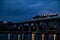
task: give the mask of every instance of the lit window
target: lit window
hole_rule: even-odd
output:
[[[22,26],[22,24],[18,25],[21,26]]]
[[[33,26],[33,23],[31,23],[31,26]]]
[[[29,24],[24,24],[24,26],[29,26]]]
[[[16,27],[15,23],[14,25],[14,29]]]

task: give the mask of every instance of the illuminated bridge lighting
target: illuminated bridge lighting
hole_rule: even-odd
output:
[[[0,22],[0,38],[1,40],[60,40],[60,16],[57,15],[56,14],[52,14],[52,15],[36,16],[34,17],[32,20],[24,21],[24,22],[16,22],[16,23],[12,23],[12,22]],[[46,16],[50,16],[46,18]],[[35,17],[37,17],[35,18]],[[40,18],[41,17],[41,18]],[[37,19],[36,19],[37,18]]]

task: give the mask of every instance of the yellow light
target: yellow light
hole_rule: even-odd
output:
[[[42,34],[42,40],[44,40],[44,34]]]
[[[56,40],[56,34],[54,34],[54,40]]]
[[[17,28],[20,29],[20,27]]]
[[[35,28],[34,26],[33,29]]]
[[[32,34],[32,40],[34,40],[35,34]]]

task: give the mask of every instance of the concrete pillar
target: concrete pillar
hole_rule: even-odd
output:
[[[18,40],[20,40],[20,34],[18,34]]]
[[[10,40],[10,33],[8,33],[8,40]]]
[[[36,39],[35,38],[35,34],[32,34],[32,40]]]

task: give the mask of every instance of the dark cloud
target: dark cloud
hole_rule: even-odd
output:
[[[59,0],[1,0],[0,5],[1,5],[0,8],[0,20],[5,21],[10,21],[14,22],[27,20],[32,18],[32,16],[41,14],[44,13],[42,14],[47,13],[54,13],[55,12],[59,14],[60,12],[60,4],[59,6],[60,2]]]

